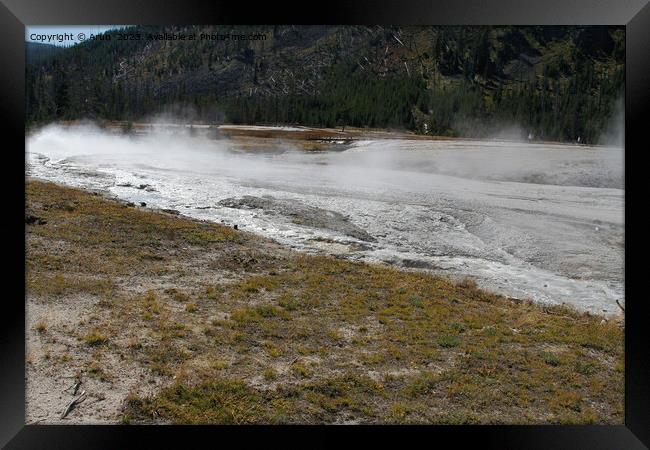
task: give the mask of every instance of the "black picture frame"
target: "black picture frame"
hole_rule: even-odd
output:
[[[277,2],[193,1],[59,0],[0,0],[0,43],[2,62],[0,69],[1,110],[4,139],[2,185],[4,215],[1,221],[5,262],[5,293],[0,316],[1,354],[0,379],[0,443],[8,448],[149,448],[185,445],[195,439],[206,439],[213,445],[250,444],[253,439],[283,445],[330,446],[348,443],[352,435],[363,434],[367,442],[399,444],[417,439],[427,445],[462,445],[470,443],[486,448],[552,448],[629,449],[650,447],[650,367],[648,349],[649,336],[642,277],[631,275],[635,266],[643,270],[641,246],[637,245],[642,222],[633,220],[634,213],[644,214],[643,202],[638,209],[632,206],[644,179],[641,156],[648,147],[645,138],[650,97],[650,6],[647,0],[494,0],[443,0],[435,1],[395,0],[343,2],[339,0],[313,4],[281,4]],[[24,291],[25,280],[24,177],[24,99],[25,25],[44,25],[105,24],[269,24],[495,25],[624,25],[626,29],[625,170],[625,283],[626,305],[625,358],[625,426],[482,426],[310,427],[79,426],[25,425],[25,324]]]

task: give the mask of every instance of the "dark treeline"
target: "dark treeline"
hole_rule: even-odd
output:
[[[515,126],[538,139],[597,142],[610,121],[624,88],[624,29],[611,27],[400,27],[266,27],[219,27],[134,27],[127,31],[144,37],[140,40],[119,40],[120,30],[106,33],[96,40],[27,60],[27,125],[70,119],[119,120],[141,120],[166,112],[184,119],[207,122],[300,124],[314,126],[347,126],[407,129],[430,134],[487,137],[503,126]],[[146,36],[162,32],[174,33],[263,33],[267,39],[251,41],[159,41]]]
[[[426,96],[425,85],[421,79],[391,76],[383,78],[368,75],[347,64],[339,64],[327,73],[318,93],[309,95],[295,93],[273,98],[253,96],[238,96],[224,104],[224,114],[234,123],[291,123],[330,127],[350,125],[356,127],[370,127],[415,128],[411,107],[421,103]]]

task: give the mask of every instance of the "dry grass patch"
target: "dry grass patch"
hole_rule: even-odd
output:
[[[98,330],[94,330],[83,336],[83,341],[89,346],[93,347],[102,345],[108,343],[108,338]]]

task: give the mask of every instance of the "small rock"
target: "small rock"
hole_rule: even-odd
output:
[[[143,207],[145,207],[147,205],[146,202],[140,202],[140,206]]]
[[[236,230],[238,230],[238,225],[236,224],[232,226],[234,227],[233,228]]]
[[[28,213],[25,217],[25,223],[28,224],[44,225],[48,223],[45,219],[29,214]]]

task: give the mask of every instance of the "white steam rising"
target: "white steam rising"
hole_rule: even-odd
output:
[[[143,135],[130,135],[105,131],[91,124],[72,127],[50,125],[28,137],[28,151],[43,155],[53,161],[71,162],[76,164],[129,169],[150,167],[160,170],[172,170],[210,176],[220,175],[260,183],[308,178],[310,183],[336,183],[351,189],[391,185],[406,189],[416,180],[412,173],[434,173],[469,179],[511,181],[542,184],[623,188],[623,150],[619,147],[578,147],[571,145],[532,144],[507,141],[475,141],[453,140],[430,141],[406,140],[377,140],[356,142],[353,147],[343,152],[308,153],[297,150],[290,140],[256,152],[243,152],[228,139],[216,139],[194,135],[188,128],[159,129]]]
[[[625,148],[625,108],[624,97],[620,96],[614,103],[614,111],[607,127],[601,136],[599,142],[604,145]]]
[[[106,131],[90,124],[80,126],[66,127],[55,125],[48,126],[29,136],[27,146],[28,152],[43,155],[53,162],[68,162],[81,165],[91,165],[97,167],[141,168],[148,167],[162,170],[185,171],[208,174],[236,172],[244,171],[253,176],[261,176],[270,167],[267,161],[232,152],[228,140],[217,140],[195,135],[188,129],[183,127],[176,127],[170,130],[158,129],[143,135],[132,135]]]

